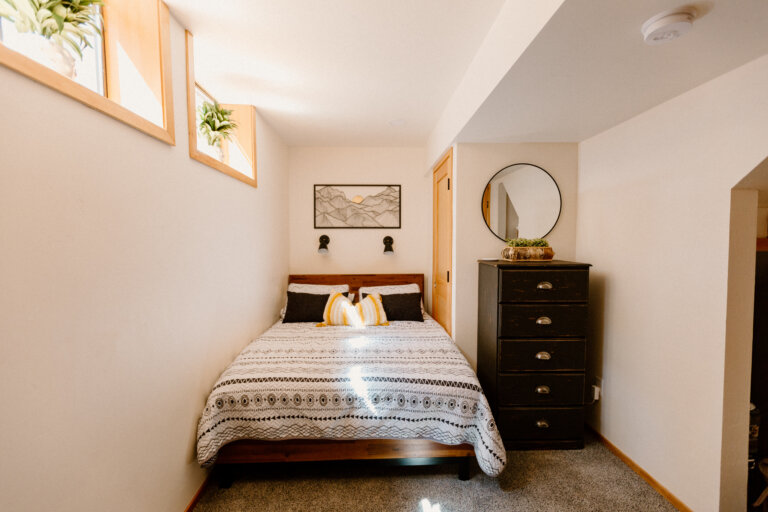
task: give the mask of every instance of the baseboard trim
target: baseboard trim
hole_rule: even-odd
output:
[[[590,426],[588,427],[598,438],[603,445],[649,484],[656,491],[676,508],[679,512],[693,512],[693,510],[686,505],[678,498],[656,480],[646,471],[619,449],[599,433]]]
[[[184,512],[192,512],[202,494],[207,487],[212,473],[213,472],[209,471],[206,477],[195,494],[190,502],[186,507]]]

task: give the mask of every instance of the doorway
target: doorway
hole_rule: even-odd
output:
[[[756,272],[758,236],[757,222],[759,205],[768,205],[768,159],[765,159],[739,182],[731,191],[728,267],[723,405],[720,486],[720,506],[722,510],[743,510],[747,500],[749,456],[748,450],[750,429],[750,401],[756,399],[760,400],[760,393],[752,393],[752,382],[754,321],[765,315],[756,309]],[[760,454],[753,454],[753,458],[758,458]]]
[[[758,203],[758,229],[755,284],[755,293],[752,350],[752,364],[750,398],[750,422],[748,452],[749,462],[748,493],[748,504],[758,501],[762,504],[766,498],[760,495],[766,490],[768,482],[768,431],[766,427],[768,416],[768,316],[764,315],[768,308],[768,235],[765,231],[766,212],[767,208]],[[762,220],[762,233],[760,226]]]
[[[453,165],[453,151],[451,147],[433,169],[433,230],[432,317],[452,336],[452,278],[451,274],[452,262],[452,247],[453,207],[451,183]]]

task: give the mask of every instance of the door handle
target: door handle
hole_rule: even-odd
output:
[[[546,316],[542,316],[537,319],[536,322],[537,325],[550,325],[552,324],[552,320],[548,317]]]

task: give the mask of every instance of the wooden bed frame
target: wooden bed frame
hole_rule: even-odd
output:
[[[394,440],[388,439],[336,440],[294,439],[277,441],[261,440],[242,440],[229,443],[219,450],[216,462],[220,475],[219,486],[228,487],[232,481],[232,466],[236,464],[326,461],[346,461],[375,460],[404,465],[417,465],[459,462],[459,480],[469,480],[469,463],[475,454],[472,445],[466,444],[453,446],[422,439]],[[312,284],[348,284],[351,292],[359,296],[359,287],[411,284],[418,284],[423,296],[424,288],[424,274],[304,274],[289,276],[289,283]]]

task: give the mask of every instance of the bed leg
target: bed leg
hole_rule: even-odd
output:
[[[216,467],[217,471],[217,480],[219,488],[224,489],[230,488],[234,481],[235,477],[234,469],[231,464],[224,464]]]
[[[470,479],[470,458],[471,457],[467,456],[460,459],[458,470],[458,478],[462,481],[466,481]]]

